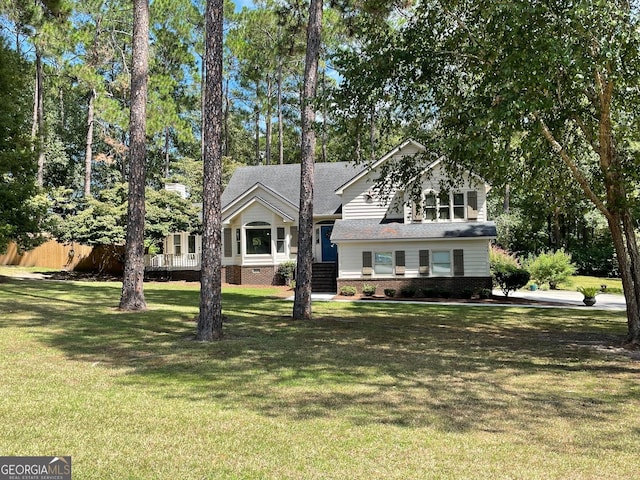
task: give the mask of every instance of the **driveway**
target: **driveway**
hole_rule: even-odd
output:
[[[626,306],[625,297],[621,294],[617,295],[613,294],[598,294],[596,297],[596,304],[591,307],[586,307],[582,301],[583,295],[577,291],[547,290],[538,290],[534,291],[526,290],[518,290],[520,291],[511,292],[509,296],[512,297],[534,300],[541,302],[559,303],[580,306],[584,308],[589,308],[605,310],[625,310]],[[496,298],[504,295],[498,288],[492,292]]]

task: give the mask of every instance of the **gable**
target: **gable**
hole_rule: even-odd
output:
[[[285,197],[259,183],[258,183],[226,205],[222,210],[222,218],[223,224],[231,223],[233,219],[249,210],[260,206],[259,211],[268,212],[281,218],[283,222],[293,222],[297,217],[298,211],[297,206],[288,201]]]
[[[284,165],[265,165],[241,167],[236,170],[222,196],[222,203],[223,211],[228,210],[232,204],[239,204],[239,199],[247,197],[247,193],[259,183],[264,190],[278,197],[283,201],[298,208],[300,191],[300,164],[286,164]],[[337,188],[363,170],[363,166],[356,166],[348,162],[337,162],[333,163],[315,163],[314,168],[314,215],[338,215],[341,211],[342,203],[340,197],[334,192]]]

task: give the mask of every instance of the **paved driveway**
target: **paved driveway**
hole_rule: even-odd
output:
[[[586,308],[590,308],[608,310],[626,310],[625,297],[621,294],[617,295],[613,294],[598,294],[596,297],[596,304],[592,307],[586,307],[582,301],[583,295],[577,291],[541,290],[532,291],[526,290],[521,290],[510,293],[510,296],[546,302],[555,302],[574,305]],[[504,296],[500,290],[494,290],[493,293],[496,297]]]

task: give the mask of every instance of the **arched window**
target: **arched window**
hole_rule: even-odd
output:
[[[267,222],[257,221],[248,223],[245,227],[246,233],[246,241],[245,250],[247,255],[270,255],[272,250],[271,241],[271,225]]]

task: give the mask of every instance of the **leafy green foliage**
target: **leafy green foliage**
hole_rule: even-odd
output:
[[[127,185],[120,183],[111,188],[102,190],[94,197],[76,199],[70,189],[57,190],[53,201],[56,220],[51,232],[62,242],[77,242],[89,245],[122,245],[126,239]],[[146,192],[145,238],[147,246],[160,244],[169,232],[196,231],[199,227],[199,212],[195,206],[175,193],[164,190],[158,192],[147,187]]]
[[[277,270],[277,274],[284,280],[287,285],[293,280],[296,268],[296,261],[292,260],[288,260],[279,264]]]
[[[496,284],[500,287],[505,296],[508,296],[511,291],[514,291],[525,286],[530,281],[530,275],[528,271],[523,268],[511,267],[513,266],[500,265],[492,270],[492,275]]]
[[[4,40],[0,37],[0,114],[0,252],[5,250],[9,241],[14,240],[23,248],[35,246],[40,240],[39,234],[47,208],[45,197],[39,197],[35,181],[36,162],[28,132],[29,128],[28,123],[31,110],[29,91],[23,87],[28,83],[28,72],[25,64],[20,57],[8,48]]]
[[[571,256],[562,249],[554,252],[550,252],[542,253],[537,256],[529,256],[525,262],[525,267],[531,275],[531,277],[539,286],[548,283],[551,289],[555,289],[558,284],[565,281],[576,272],[576,268],[571,260]]]

